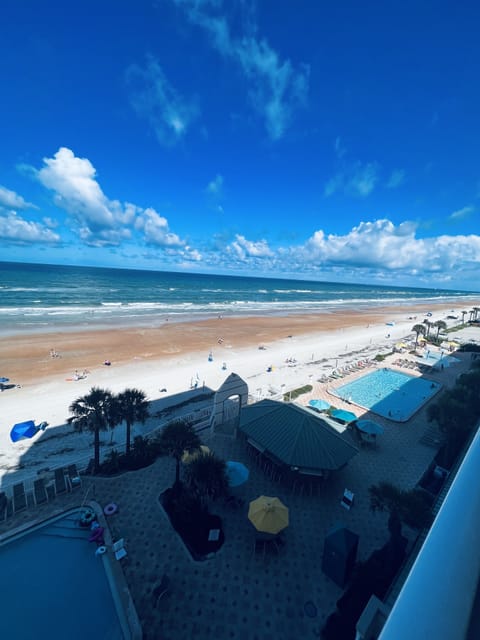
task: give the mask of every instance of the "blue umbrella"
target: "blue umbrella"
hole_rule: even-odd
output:
[[[319,411],[324,411],[328,410],[331,406],[329,403],[324,400],[320,399],[314,399],[309,401],[309,406]]]
[[[239,486],[247,481],[249,476],[249,470],[245,465],[240,462],[232,461],[226,461],[226,473],[228,481],[230,487],[235,487]]]
[[[37,426],[33,420],[29,420],[24,422],[15,424],[11,430],[10,435],[11,441],[14,442],[27,438],[31,438],[40,430],[44,431],[48,424],[47,422],[43,422],[38,425]]]
[[[343,422],[348,423],[355,421],[358,417],[352,412],[347,411],[342,409],[336,409],[332,411],[330,415],[334,418]]]
[[[0,377],[0,383],[2,383],[9,382],[9,378],[5,377]]]
[[[358,429],[364,433],[374,435],[379,435],[384,433],[384,430],[382,426],[370,420],[360,420],[355,423]]]

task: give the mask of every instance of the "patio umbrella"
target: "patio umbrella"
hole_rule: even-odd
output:
[[[190,453],[188,451],[184,451],[184,452],[181,459],[184,464],[188,464],[195,458],[200,455],[204,455],[210,453],[210,449],[205,445],[201,445],[200,448]]]
[[[358,417],[352,412],[341,409],[336,409],[332,411],[330,415],[334,418],[343,422],[348,423],[355,421]]]
[[[248,514],[249,519],[257,531],[275,535],[288,526],[289,522],[289,509],[276,497],[262,496],[250,502]]]
[[[9,378],[5,377],[0,377],[0,383],[2,383],[9,382]]]
[[[235,461],[226,461],[226,473],[228,481],[230,487],[235,487],[239,486],[243,484],[248,480],[249,474],[249,470],[243,463]]]
[[[379,435],[384,433],[384,428],[380,425],[370,420],[360,420],[356,422],[357,428],[364,433],[374,435]]]
[[[331,406],[329,403],[324,400],[320,399],[312,399],[314,400],[310,400],[308,404],[313,408],[319,411],[324,411],[328,410]]]

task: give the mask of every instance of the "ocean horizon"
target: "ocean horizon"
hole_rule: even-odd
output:
[[[109,328],[123,326],[157,327],[168,320],[183,322],[221,316],[244,317],[255,315],[276,315],[330,313],[352,310],[365,310],[386,306],[405,306],[422,303],[437,303],[453,305],[476,303],[480,297],[478,293],[455,290],[386,286],[304,280],[139,270],[112,268],[4,262],[0,262],[0,335]]]

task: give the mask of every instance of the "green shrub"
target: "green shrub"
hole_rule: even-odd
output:
[[[300,396],[300,395],[308,393],[312,391],[313,387],[310,385],[306,385],[283,395],[283,400],[286,401],[293,400]]]

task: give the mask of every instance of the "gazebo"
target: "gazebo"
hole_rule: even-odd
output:
[[[260,402],[241,408],[239,431],[244,434],[248,443],[277,465],[287,467],[291,470],[300,474],[325,477],[329,472],[342,468],[359,451],[348,435],[340,434],[335,428],[335,423],[327,417],[295,404],[265,399]]]

